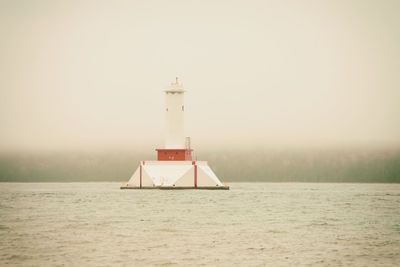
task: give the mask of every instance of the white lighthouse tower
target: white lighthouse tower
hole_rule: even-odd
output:
[[[171,83],[167,90],[165,90],[166,96],[166,124],[165,149],[183,149],[185,140],[184,139],[184,89],[182,85],[178,81],[178,77],[176,77],[175,83]]]
[[[221,182],[205,161],[192,161],[192,150],[190,147],[190,138],[184,136],[184,90],[183,85],[178,82],[178,77],[175,81],[171,83],[168,88],[164,91],[166,95],[166,122],[165,147],[161,149],[156,149],[157,153],[157,161],[141,161],[137,169],[128,182],[122,186],[121,189],[224,189],[226,190],[230,188]]]

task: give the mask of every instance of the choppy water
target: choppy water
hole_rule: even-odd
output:
[[[389,266],[400,265],[400,184],[323,184],[301,183],[243,183],[231,184],[231,191],[201,191],[189,190],[169,191],[147,190],[119,190],[118,183],[38,183],[32,184],[0,183],[0,265],[47,266],[59,265],[74,266],[109,266],[174,265],[261,266],[332,265]]]

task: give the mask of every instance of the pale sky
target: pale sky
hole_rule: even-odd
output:
[[[83,149],[129,149],[162,147],[164,140],[164,90],[178,75],[185,88],[186,135],[191,136],[194,147],[292,146],[380,144],[400,145],[400,0],[322,1],[243,1],[148,1],[39,1],[0,0],[0,150]]]

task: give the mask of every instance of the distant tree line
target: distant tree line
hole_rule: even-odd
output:
[[[226,180],[235,181],[259,181],[282,182],[374,182],[396,183],[400,182],[400,150],[313,150],[309,151],[301,150],[299,151],[291,150],[285,151],[268,151],[240,152],[212,153],[205,156],[217,174]]]
[[[222,150],[198,152],[196,156],[199,160],[206,160],[223,182],[375,182],[400,183],[400,149],[333,149],[327,150],[315,149],[313,150],[243,150],[226,151]],[[12,153],[0,153],[0,182],[58,182],[99,181],[127,181],[137,167],[140,160],[155,160],[155,153],[148,154],[140,152],[130,151],[132,152],[116,152],[86,153],[82,152]]]

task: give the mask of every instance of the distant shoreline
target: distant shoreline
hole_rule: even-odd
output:
[[[309,184],[400,184],[400,182],[333,182],[325,181],[321,182],[293,181],[284,181],[280,182],[268,181],[236,181],[232,182],[227,182],[228,186],[230,184],[246,184],[250,183],[255,184],[260,183],[281,184],[283,183],[288,184],[296,183]],[[2,183],[24,184],[29,183],[27,184],[42,183],[61,183],[59,184],[68,183],[110,183],[121,184],[125,182],[123,181],[120,182],[116,181],[48,181],[44,182],[38,181],[28,181],[24,182],[14,181],[0,181],[0,185]]]

